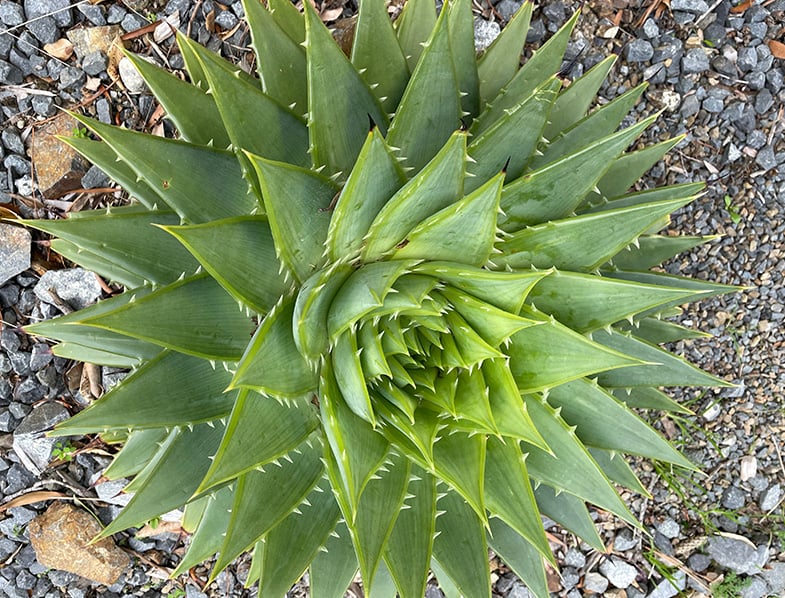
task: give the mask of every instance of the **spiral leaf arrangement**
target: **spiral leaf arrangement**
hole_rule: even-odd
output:
[[[700,183],[629,192],[631,185],[680,140],[676,139],[627,151],[657,116],[618,130],[644,89],[638,86],[591,113],[589,107],[615,60],[605,59],[566,88],[557,75],[577,15],[520,66],[532,5],[526,2],[485,54],[476,57],[470,0],[451,0],[438,14],[433,0],[409,0],[393,24],[380,0],[361,1],[350,58],[344,55],[308,1],[302,14],[288,0],[244,1],[257,62],[257,79],[181,35],[177,41],[191,84],[129,55],[177,129],[179,140],[142,134],[76,116],[99,140],[75,137],[66,141],[121,184],[135,201],[126,207],[75,213],[66,220],[31,221],[27,224],[58,237],[51,245],[64,256],[125,287],[126,291],[78,312],[27,327],[31,333],[58,340],[57,355],[134,371],[92,406],[56,428],[59,435],[98,433],[123,446],[105,475],[130,478],[131,502],[103,534],[108,535],[184,506],[183,526],[194,533],[178,574],[218,553],[213,577],[246,550],[254,551],[248,583],[260,583],[260,596],[282,596],[307,568],[313,597],[341,597],[358,570],[374,596],[422,597],[432,570],[448,596],[490,597],[488,547],[500,555],[538,597],[548,596],[544,563],[554,561],[541,521],[543,514],[602,550],[587,502],[638,526],[617,493],[615,484],[646,494],[622,454],[638,455],[686,467],[692,466],[632,410],[636,408],[683,411],[661,387],[725,384],[657,346],[702,335],[666,320],[685,301],[729,291],[729,287],[653,272],[658,263],[708,238],[659,235],[671,212],[697,197]]]

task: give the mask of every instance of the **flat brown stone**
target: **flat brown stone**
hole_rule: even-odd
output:
[[[31,155],[35,170],[36,179],[40,192],[47,197],[57,197],[68,191],[81,187],[81,179],[87,169],[88,164],[76,151],[66,144],[59,140],[56,136],[69,136],[81,125],[68,114],[61,114],[48,121],[42,126],[33,132],[31,147]]]
[[[102,531],[102,527],[96,519],[84,510],[64,502],[55,502],[42,514],[32,520],[28,526],[30,541],[36,553],[38,561],[43,566],[70,572],[105,585],[112,585],[117,581],[130,564],[130,557],[108,537],[90,545],[91,540]]]

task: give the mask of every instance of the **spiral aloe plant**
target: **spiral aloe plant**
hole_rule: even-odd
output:
[[[303,15],[287,0],[244,3],[257,61],[257,79],[182,36],[177,41],[192,84],[129,55],[180,134],[177,140],[136,133],[75,115],[99,139],[69,138],[68,142],[122,185],[136,201],[127,207],[75,213],[66,220],[30,221],[29,225],[56,236],[53,249],[127,289],[93,306],[28,328],[31,333],[60,341],[54,350],[63,357],[134,370],[95,404],[58,427],[56,435],[98,433],[124,445],[105,475],[130,478],[131,502],[103,534],[112,534],[184,505],[183,526],[194,532],[178,573],[217,554],[213,577],[244,551],[254,551],[248,583],[260,583],[260,596],[282,596],[307,568],[313,597],[340,597],[358,571],[375,596],[423,597],[431,570],[449,596],[489,597],[489,546],[540,596],[548,596],[544,563],[554,560],[541,523],[544,514],[601,550],[587,502],[637,526],[614,485],[646,493],[622,455],[637,455],[686,467],[692,466],[632,409],[684,410],[660,389],[680,385],[719,386],[725,383],[657,346],[701,335],[665,319],[687,300],[728,291],[727,287],[652,271],[658,263],[708,238],[660,235],[670,213],[697,197],[700,183],[628,191],[679,139],[627,150],[656,117],[618,129],[644,88],[635,88],[593,112],[588,108],[614,62],[607,58],[566,88],[557,75],[577,14],[521,67],[520,58],[533,7],[527,2],[484,54],[476,58],[470,0],[449,1],[438,14],[433,0],[410,0],[393,24],[380,0],[361,1],[350,58],[344,55],[308,1]]]

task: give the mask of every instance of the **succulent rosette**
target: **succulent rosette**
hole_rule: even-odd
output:
[[[697,197],[700,183],[628,191],[679,139],[628,150],[657,116],[618,129],[644,89],[635,88],[591,112],[589,107],[615,60],[605,59],[567,87],[557,75],[576,16],[520,66],[532,5],[526,2],[489,49],[476,57],[470,0],[452,0],[438,14],[433,0],[409,0],[393,24],[380,0],[361,1],[350,58],[344,55],[308,1],[302,14],[287,0],[244,1],[257,62],[257,79],[183,36],[177,40],[191,83],[129,55],[177,129],[179,139],[155,137],[75,116],[101,140],[70,137],[67,141],[126,189],[135,202],[125,207],[71,214],[67,220],[28,222],[57,237],[53,249],[125,288],[123,292],[80,311],[27,328],[36,334],[58,340],[57,355],[134,371],[92,406],[58,427],[59,435],[98,433],[123,445],[106,475],[131,478],[131,502],[103,533],[111,534],[184,506],[183,527],[194,532],[178,573],[218,553],[213,576],[246,550],[254,551],[248,583],[260,583],[260,596],[282,596],[307,568],[313,597],[341,597],[358,570],[375,595],[423,596],[431,570],[448,595],[490,596],[488,547],[501,556],[537,596],[548,596],[544,562],[554,560],[541,522],[544,514],[602,550],[587,502],[637,526],[615,486],[646,493],[623,457],[627,453],[691,468],[633,409],[684,410],[660,390],[667,386],[725,384],[658,346],[701,335],[667,320],[683,302],[729,289],[652,270],[660,262],[707,239],[661,235],[669,214]]]

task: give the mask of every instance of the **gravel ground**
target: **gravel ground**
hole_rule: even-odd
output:
[[[672,228],[684,234],[722,235],[720,239],[680,257],[667,266],[667,271],[748,287],[744,292],[696,304],[685,311],[682,321],[713,333],[714,338],[681,344],[673,348],[705,369],[739,385],[722,391],[689,391],[678,397],[695,415],[663,417],[656,424],[706,472],[688,477],[640,463],[637,468],[653,498],[625,497],[651,535],[641,535],[598,512],[595,517],[609,550],[601,555],[555,527],[548,528],[562,571],[550,577],[553,596],[671,597],[677,594],[756,597],[785,595],[785,447],[785,362],[783,358],[785,186],[785,60],[775,57],[785,50],[785,0],[748,1],[734,7],[728,0],[643,0],[589,0],[569,50],[565,76],[574,79],[611,51],[621,57],[601,95],[607,101],[646,79],[650,86],[636,109],[640,117],[662,109],[662,117],[647,134],[650,141],[685,133],[679,146],[647,175],[644,185],[707,180],[707,194],[674,216]],[[65,306],[41,289],[53,288],[70,303],[93,300],[102,291],[92,275],[79,271],[38,280],[58,262],[35,242],[33,267],[5,281],[31,239],[15,228],[0,224],[0,299],[3,321],[0,337],[0,500],[0,595],[33,597],[144,596],[255,596],[255,591],[241,588],[249,562],[241,560],[205,588],[206,568],[175,580],[166,579],[188,539],[167,521],[149,537],[121,536],[116,539],[134,563],[114,586],[104,585],[39,564],[30,542],[30,522],[49,504],[43,501],[6,508],[33,492],[60,492],[90,506],[105,523],[119,510],[117,489],[100,478],[110,458],[103,444],[85,437],[62,449],[37,433],[84,406],[92,382],[108,386],[121,374],[106,369],[99,373],[50,356],[45,345],[24,336],[17,326],[58,314]],[[0,106],[3,112],[0,151],[0,218],[10,209],[24,216],[52,215],[120,200],[100,170],[69,162],[63,166],[35,142],[56,119],[57,106],[80,110],[104,121],[146,130],[163,127],[153,99],[106,45],[106,26],[119,27],[128,47],[176,70],[183,66],[164,28],[149,26],[161,18],[245,66],[249,58],[241,5],[202,0],[131,0],[90,3],[67,0],[0,0]],[[567,19],[579,3],[555,0],[536,8],[529,41],[539,43]],[[491,38],[520,3],[515,0],[475,1],[478,39]],[[492,560],[495,596],[525,598],[529,593],[501,562]],[[351,16],[351,2],[326,2],[333,18]],[[291,591],[293,596],[308,595],[304,583]],[[427,598],[442,596],[434,583]]]

